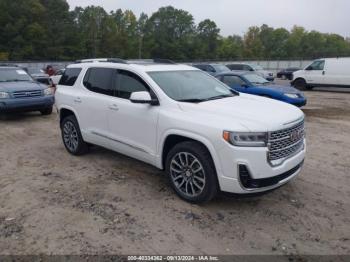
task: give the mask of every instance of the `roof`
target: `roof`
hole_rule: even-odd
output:
[[[111,68],[128,69],[132,69],[146,72],[165,71],[173,71],[194,70],[200,70],[191,66],[180,64],[174,64],[152,63],[122,63],[110,62],[102,61],[104,62],[99,62],[93,61],[95,62],[89,62],[77,63],[69,65],[68,68],[73,68],[80,67],[78,68],[99,67],[107,67]]]

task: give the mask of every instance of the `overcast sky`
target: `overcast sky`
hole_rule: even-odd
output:
[[[327,33],[337,33],[346,37],[350,37],[350,0],[67,0],[71,7],[80,6],[97,5],[101,6],[107,11],[115,10],[119,8],[124,9],[131,9],[138,16],[142,11],[150,15],[160,7],[170,5],[188,11],[194,16],[196,23],[208,18],[214,20],[221,30],[221,34],[226,36],[232,34],[236,34],[243,35],[249,26],[267,24],[274,27],[284,27],[290,30],[294,24],[305,27],[308,30],[315,30]]]

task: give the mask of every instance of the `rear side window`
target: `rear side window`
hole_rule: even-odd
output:
[[[72,86],[74,85],[82,69],[80,68],[67,68],[61,78],[59,82],[59,85]]]
[[[128,99],[130,98],[131,93],[136,92],[142,91],[146,91],[149,92],[149,89],[145,82],[138,76],[131,72],[123,70],[118,70],[117,85],[117,91],[116,96],[121,98]]]
[[[113,84],[114,78],[116,74],[116,70],[111,68],[89,68],[84,78],[83,83],[86,88],[91,91],[94,92],[107,95],[114,96],[115,93],[115,89]]]

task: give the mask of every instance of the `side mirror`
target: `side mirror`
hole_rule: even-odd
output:
[[[305,67],[305,70],[310,71],[314,69],[310,66],[309,65],[306,69]]]
[[[131,93],[130,100],[132,103],[145,104],[155,105],[159,105],[159,103],[157,99],[152,99],[150,93],[146,91],[141,91],[139,92],[135,92]]]
[[[242,84],[241,87],[247,88],[250,87],[246,84]]]
[[[249,71],[254,71],[253,67],[252,69],[251,67]]]

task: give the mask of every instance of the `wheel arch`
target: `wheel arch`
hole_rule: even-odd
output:
[[[76,112],[73,108],[69,107],[62,107],[60,108],[59,109],[59,114],[60,124],[61,124],[63,119],[68,116],[72,115],[75,116],[79,124],[79,121],[78,116]]]
[[[198,143],[204,146],[208,151],[213,161],[216,170],[219,175],[220,166],[217,154],[216,155],[214,147],[208,139],[200,135],[185,131],[172,131],[168,132],[162,136],[162,141],[159,146],[160,156],[157,165],[160,169],[164,169],[165,165],[166,156],[175,145],[182,142],[187,141],[193,141]]]

